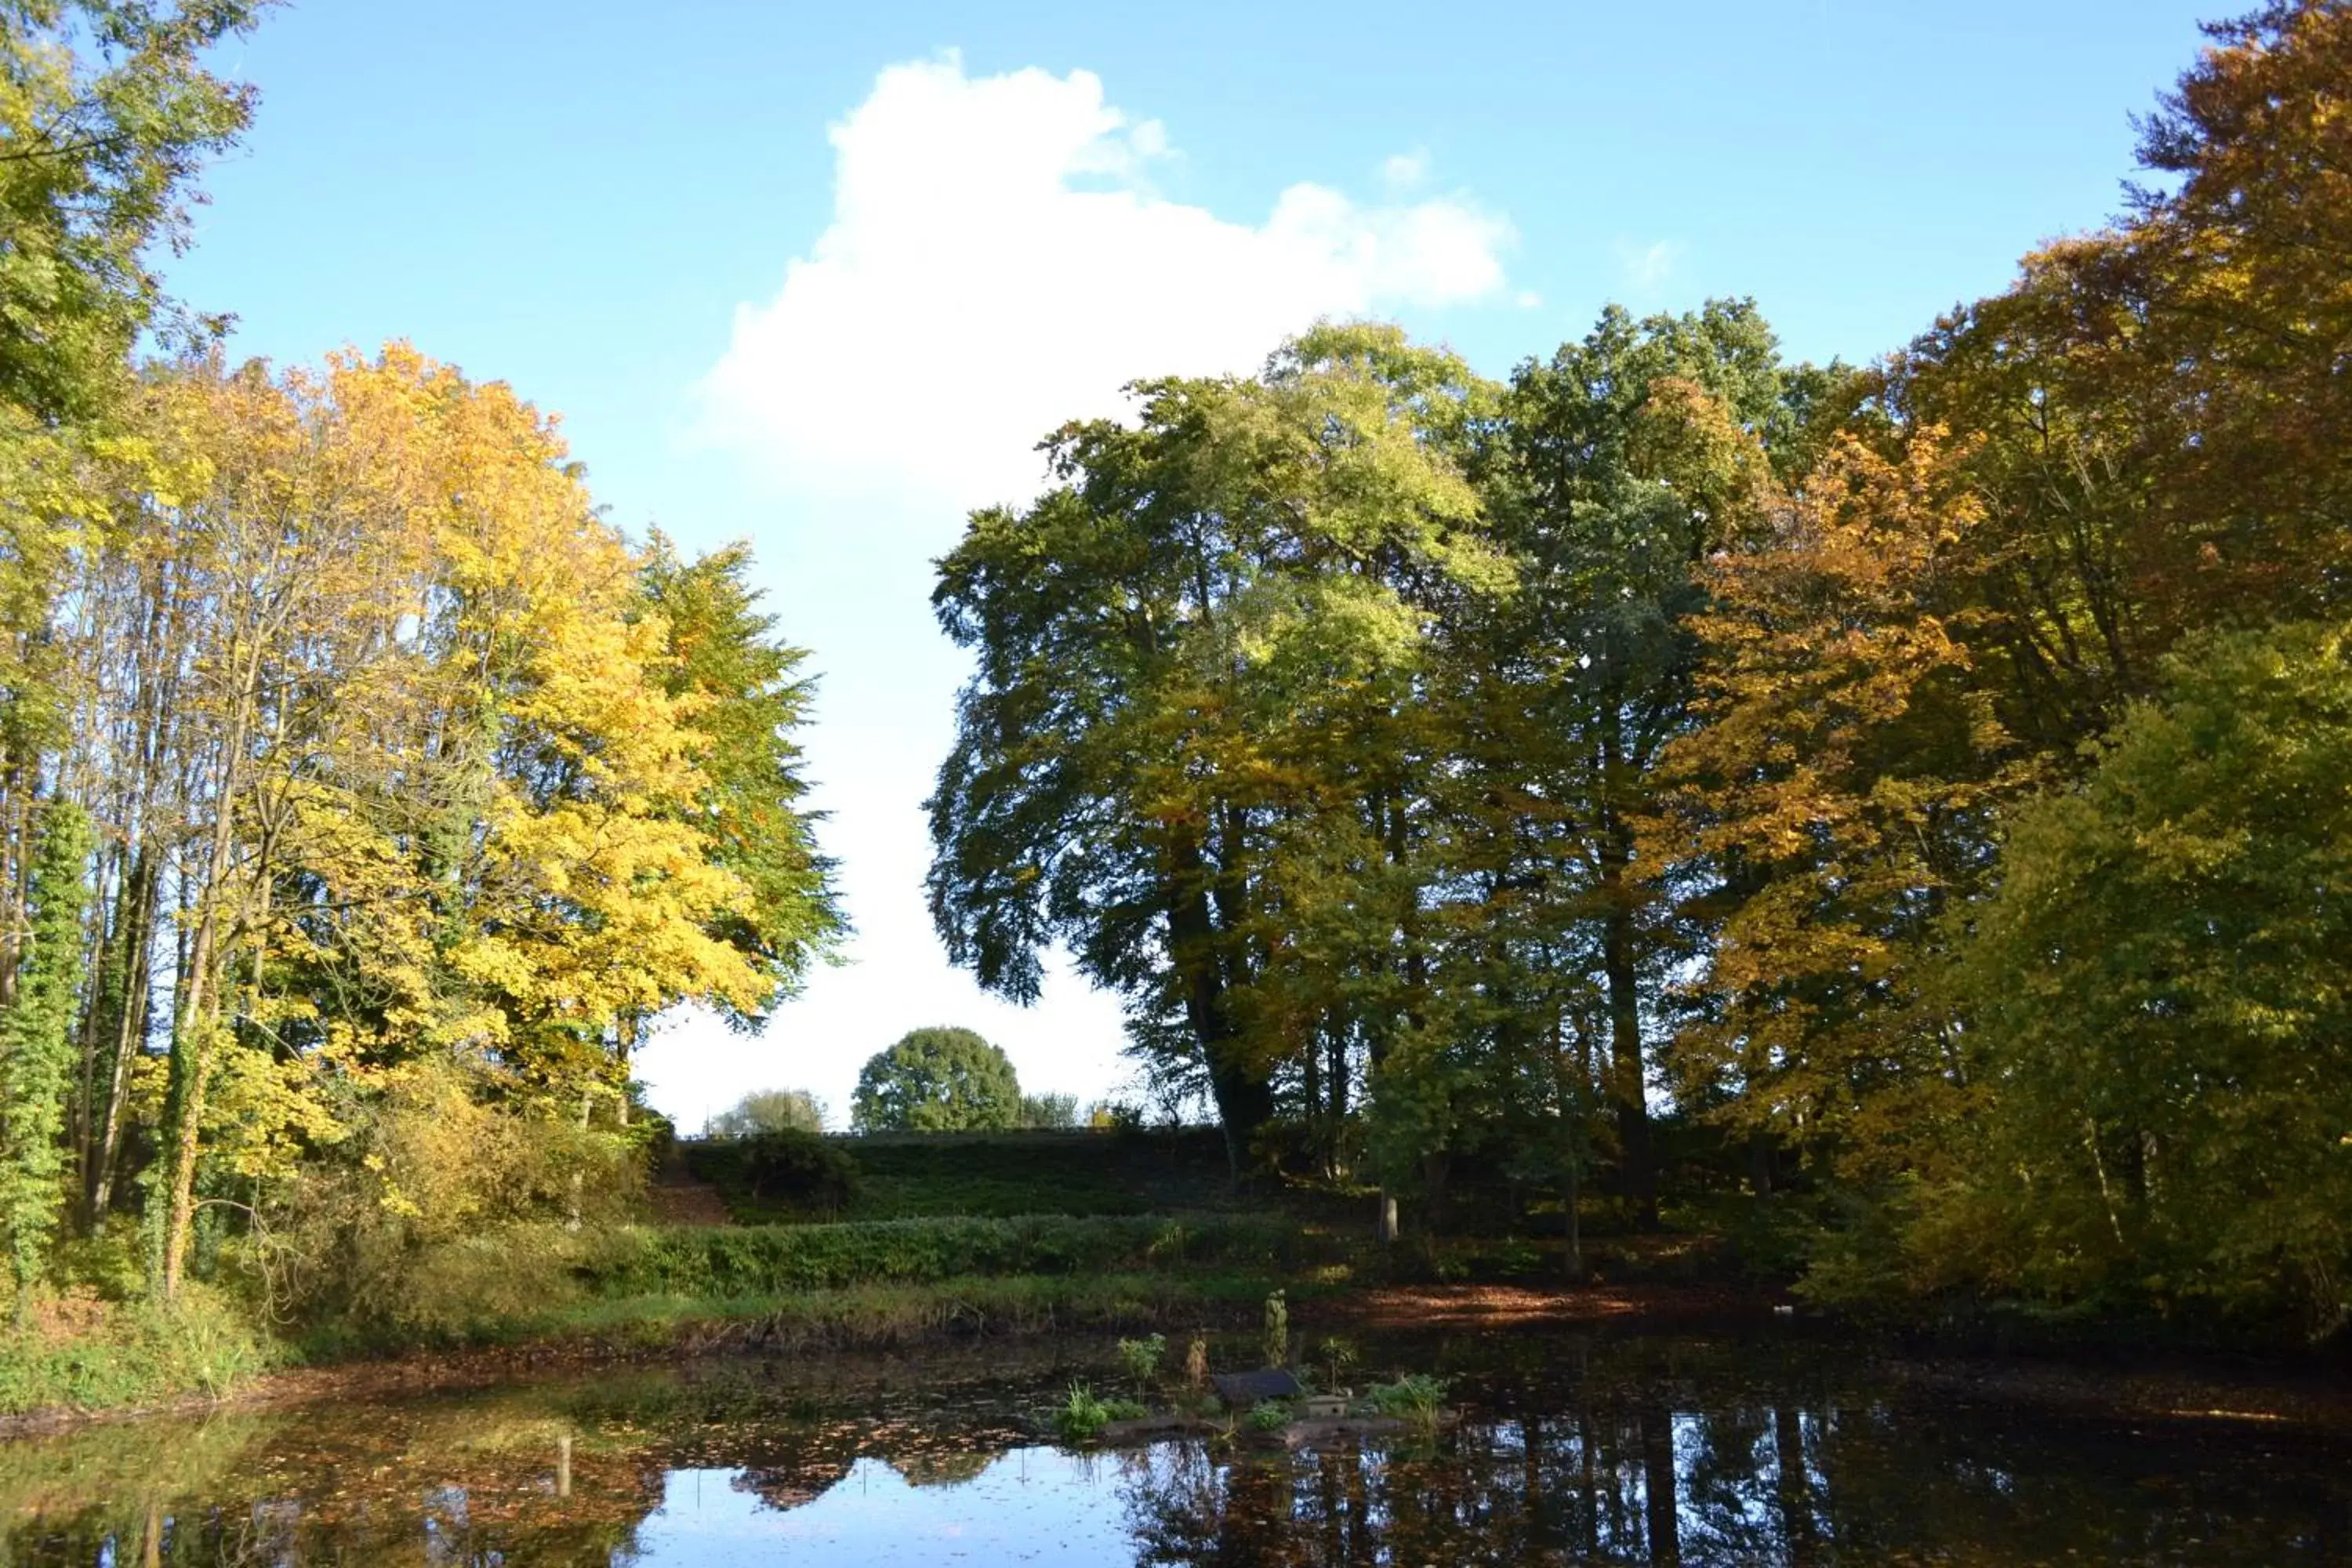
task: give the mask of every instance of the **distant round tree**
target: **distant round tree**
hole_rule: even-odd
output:
[[[1003,1051],[969,1028],[930,1027],[914,1030],[866,1063],[856,1089],[852,1110],[852,1128],[860,1132],[1013,1128],[1021,1122],[1022,1099],[1014,1070]]]

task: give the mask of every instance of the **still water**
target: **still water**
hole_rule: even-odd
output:
[[[1523,1329],[1498,1335],[1371,1340],[1365,1370],[1441,1370],[1462,1419],[1433,1438],[1264,1455],[1188,1439],[1117,1453],[1074,1454],[1035,1436],[1031,1421],[1077,1374],[1110,1385],[1108,1346],[1001,1347],[915,1359],[820,1358],[711,1362],[454,1394],[115,1424],[0,1446],[0,1563],[89,1564],[1384,1564],[1531,1563],[1987,1564],[2143,1563],[2241,1565],[2352,1562],[2352,1434],[2240,1421],[2095,1419],[1960,1400],[1844,1349],[1794,1336],[1602,1337]]]

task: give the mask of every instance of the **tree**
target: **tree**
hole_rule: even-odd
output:
[[[824,1131],[824,1108],[812,1093],[803,1089],[774,1089],[750,1092],[731,1109],[712,1119],[708,1131],[714,1137],[737,1138],[792,1129],[814,1134]]]
[[[1003,1051],[971,1030],[951,1026],[916,1029],[865,1063],[854,1095],[852,1127],[856,1132],[956,1131],[1010,1128],[1020,1124],[1022,1100],[1014,1070]]]
[[[691,703],[686,721],[706,740],[697,762],[703,786],[684,809],[709,846],[711,857],[744,882],[750,897],[716,916],[711,933],[745,954],[768,980],[767,992],[749,1012],[722,1007],[722,1016],[737,1027],[756,1030],[774,1006],[797,991],[809,964],[829,952],[844,929],[832,882],[833,864],[816,847],[817,815],[798,805],[806,791],[795,733],[805,722],[814,683],[798,672],[807,655],[776,638],[774,617],[758,612],[759,591],[747,586],[750,548],[739,542],[689,563],[679,559],[667,540],[656,534],[642,573],[646,605],[667,626],[669,656],[663,673],[668,692]]]
[[[121,0],[47,0],[11,8],[0,27],[0,128],[9,151],[0,172],[0,402],[41,421],[88,420],[107,412],[127,380],[129,354],[165,303],[151,258],[159,247],[177,250],[184,242],[194,179],[207,157],[227,148],[247,124],[256,97],[250,85],[234,84],[205,68],[213,49],[254,25],[261,0],[190,0],[174,7]]]
[[[1657,1189],[1646,1102],[1668,978],[1696,945],[1669,893],[1689,869],[1642,853],[1641,826],[1655,807],[1657,760],[1690,725],[1700,649],[1686,621],[1706,600],[1700,563],[1728,542],[1756,531],[1775,487],[1773,444],[1797,441],[1817,376],[1783,369],[1770,331],[1748,301],[1713,301],[1696,314],[1637,321],[1612,307],[1584,339],[1519,368],[1479,468],[1496,535],[1516,565],[1517,594],[1468,605],[1449,642],[1459,772],[1452,780],[1448,852],[1468,906],[1454,925],[1483,995],[1498,997],[1496,1061],[1519,1061],[1527,1041],[1560,1039],[1572,1006],[1594,995],[1601,1005],[1575,1016],[1605,1023],[1604,1085],[1626,1190],[1654,1221]]]
[[[1258,380],[1139,382],[1136,424],[1099,421],[1064,427],[1050,443],[1057,485],[1028,510],[975,512],[933,595],[942,627],[977,657],[931,805],[931,911],[950,953],[991,988],[1023,1000],[1035,995],[1046,949],[1066,942],[1088,977],[1124,994],[1138,1047],[1204,1077],[1240,1171],[1255,1131],[1274,1111],[1276,1069],[1307,1045],[1295,984],[1347,969],[1391,977],[1375,1033],[1393,1026],[1415,972],[1409,895],[1378,876],[1408,845],[1414,674],[1430,604],[1442,595],[1502,585],[1506,574],[1480,536],[1476,498],[1450,457],[1486,391],[1454,357],[1411,346],[1392,328],[1322,328],[1282,350]],[[1323,923],[1328,956],[1297,963],[1286,942],[1311,908]]]
[[[1024,1095],[1021,1097],[1019,1125],[1025,1128],[1048,1129],[1070,1129],[1079,1125],[1079,1105],[1076,1097],[1068,1094],[1047,1093],[1041,1095]]]
[[[2128,710],[2082,784],[2018,812],[2008,834],[1998,891],[1971,913],[1951,982],[1982,1084],[1965,1165],[1926,1194],[1906,1240],[1915,1283],[1961,1281],[2063,1301],[2116,1293],[2296,1320],[2316,1338],[2352,1320],[2352,1002],[2344,963],[2352,934],[2352,630],[2342,624],[2294,623],[2200,638],[2164,662],[2163,695]]]
[[[84,873],[93,847],[87,814],[71,802],[52,800],[40,811],[29,894],[33,922],[21,945],[15,993],[0,1009],[0,1219],[13,1263],[18,1323],[25,1322],[33,1288],[44,1272],[48,1245],[66,1202],[64,1133],[74,1058],[73,1025],[85,965],[82,924],[87,899]]]

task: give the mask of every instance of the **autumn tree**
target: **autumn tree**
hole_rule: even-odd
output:
[[[1637,321],[1612,308],[1585,338],[1519,368],[1480,462],[1496,539],[1516,566],[1516,595],[1466,605],[1447,633],[1456,770],[1450,774],[1449,864],[1466,905],[1453,923],[1465,965],[1456,984],[1485,1000],[1497,1064],[1519,1061],[1531,1043],[1561,1040],[1570,1028],[1601,1029],[1601,1072],[1626,1189],[1654,1219],[1657,1190],[1647,1107],[1669,972],[1692,951],[1692,935],[1677,922],[1674,861],[1642,855],[1640,826],[1654,806],[1660,754],[1690,726],[1701,649],[1685,619],[1706,603],[1702,562],[1758,528],[1774,487],[1774,448],[1801,433],[1817,378],[1781,363],[1770,331],[1751,304],[1720,300],[1692,315]]]

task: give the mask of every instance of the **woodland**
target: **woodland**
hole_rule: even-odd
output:
[[[1220,1128],[1227,1205],[1281,1214],[1286,1192],[1394,1196],[1422,1235],[1457,1226],[1465,1184],[1504,1183],[1553,1271],[1582,1274],[1585,1216],[1662,1233],[1734,1206],[1774,1237],[1773,1267],[1823,1306],[1926,1319],[1962,1302],[2324,1342],[2352,1317],[2352,4],[2284,0],[2227,24],[2147,117],[2121,214],[2024,258],[2016,281],[1867,364],[1790,363],[1750,300],[1639,319],[1619,310],[1498,381],[1382,323],[1318,323],[1247,377],[1138,381],[1129,416],[1052,431],[1034,503],[977,512],[938,571],[938,621],[973,660],[930,805],[930,908],[950,954],[998,993],[1031,1000],[1055,950],[1122,998],[1149,1100]],[[764,1295],[941,1274],[866,1263],[848,1235],[687,1237],[645,1225],[645,1182],[673,1137],[630,1074],[649,1022],[688,1003],[757,1032],[843,931],[795,742],[812,705],[810,662],[761,609],[746,546],[694,557],[606,522],[548,413],[401,342],[293,368],[235,361],[225,331],[163,287],[205,163],[236,142],[256,103],[206,61],[260,17],[247,0],[59,0],[0,17],[0,1242],[8,1255],[0,1404],[94,1403],[230,1378],[274,1358],[467,1338],[595,1278],[677,1293],[758,1258]],[[939,1031],[901,1066],[965,1075],[990,1126],[1070,1121]],[[969,1222],[1020,1258],[1140,1259],[1165,1237],[1139,1222],[1072,1241],[1011,1217]],[[925,1128],[877,1076],[861,1128]],[[809,1105],[761,1112],[811,1141]]]

